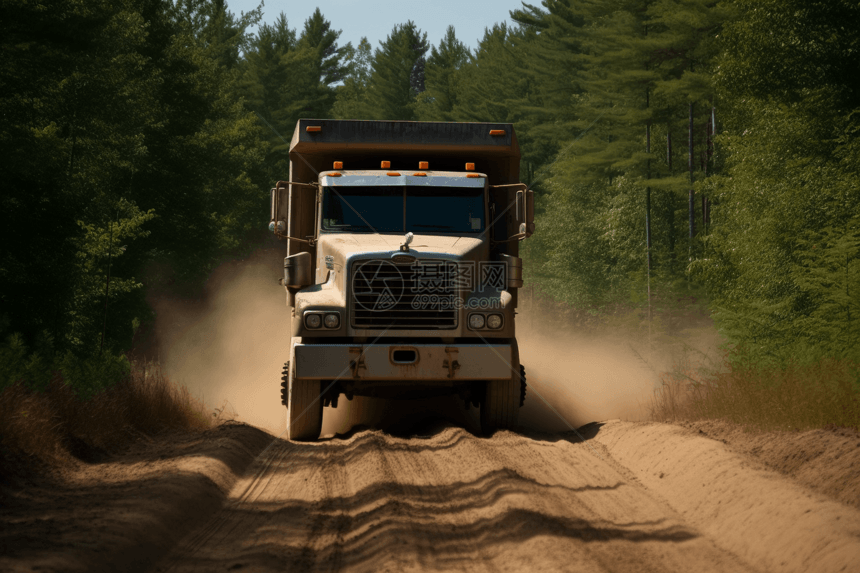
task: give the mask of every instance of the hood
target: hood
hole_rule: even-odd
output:
[[[318,280],[325,280],[328,270],[333,270],[341,275],[351,259],[366,258],[381,258],[388,259],[392,256],[400,253],[400,247],[405,241],[405,235],[397,234],[368,234],[338,233],[338,234],[321,234],[317,246],[317,264]],[[408,254],[420,259],[473,260],[486,260],[489,253],[489,242],[488,237],[427,235],[416,234],[409,246]]]

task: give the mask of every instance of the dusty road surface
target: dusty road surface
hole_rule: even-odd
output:
[[[526,429],[480,438],[465,425],[434,418],[384,430],[360,428],[313,443],[288,442],[244,424],[225,424],[202,433],[170,433],[143,441],[108,458],[70,467],[57,480],[0,484],[0,571],[601,571],[854,572],[860,563],[860,512],[851,496],[860,482],[860,433],[823,431],[744,438],[713,425],[686,428],[670,424],[613,421],[586,425],[576,432],[544,433]],[[775,445],[764,459],[747,453],[745,443],[759,449],[768,440]],[[813,472],[824,487],[810,487]]]
[[[718,549],[675,514],[590,449],[559,438],[536,439],[503,432],[490,440],[480,439],[461,429],[448,427],[425,438],[402,439],[376,432],[365,432],[345,438],[311,445],[279,441],[263,456],[253,477],[245,481],[235,501],[204,529],[181,546],[163,567],[183,571],[211,571],[217,569],[291,571],[661,571],[739,571],[747,568],[734,557]]]
[[[207,524],[183,540],[156,568],[162,571],[615,571],[680,571],[856,571],[860,560],[860,513],[844,504],[809,494],[779,475],[752,466],[719,443],[673,426],[616,422],[585,427],[579,435],[499,432],[489,440],[443,422],[415,436],[396,436],[370,429],[313,443],[274,440],[236,484],[227,503]],[[614,448],[633,469],[623,466],[612,453]],[[664,475],[670,466],[680,481]]]

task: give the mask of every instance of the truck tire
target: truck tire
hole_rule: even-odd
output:
[[[294,373],[287,362],[286,367],[287,389],[286,403],[288,410],[288,438],[292,440],[305,441],[313,441],[319,437],[322,425],[323,409],[323,403],[321,393],[321,380],[298,380],[294,378]]]
[[[517,425],[522,393],[522,378],[517,345],[515,340],[512,346],[511,378],[505,380],[492,380],[487,382],[483,401],[481,405],[480,413],[481,429],[486,436],[499,429],[514,429]]]
[[[282,371],[281,394],[281,401],[283,406],[288,407],[289,405],[289,382],[290,362],[287,360]]]

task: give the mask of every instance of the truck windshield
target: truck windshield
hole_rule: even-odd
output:
[[[484,212],[484,190],[480,188],[442,187],[399,187],[340,186],[323,188],[322,230],[338,232],[420,233],[480,233],[485,229]]]

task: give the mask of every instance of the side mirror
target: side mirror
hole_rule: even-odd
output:
[[[525,209],[524,190],[516,191],[515,210],[515,217],[517,222],[523,222],[525,218]]]
[[[507,217],[507,232],[510,239],[505,240],[522,239],[530,237],[533,233],[535,228],[534,219],[534,195],[532,190],[528,189],[527,185],[521,183],[490,186],[491,200],[497,204],[503,204],[506,212],[510,213]],[[513,197],[513,206],[510,202]],[[513,207],[513,213],[509,212]]]
[[[314,284],[312,273],[312,258],[310,252],[303,252],[289,256],[284,259],[284,275],[283,284],[288,288],[302,288]]]
[[[525,236],[528,238],[533,234],[535,229],[534,216],[535,211],[534,206],[535,203],[534,198],[534,193],[530,188],[526,193],[525,201],[526,205],[525,227]]]
[[[288,187],[282,186],[283,182],[279,182],[276,188],[271,189],[269,230],[277,235],[282,235],[287,233],[287,223],[289,216],[289,192]]]
[[[525,188],[516,192],[516,203],[515,207],[516,213],[516,220],[519,224],[519,232],[526,238],[530,237],[533,233],[535,228],[534,219],[534,194],[532,190]]]

